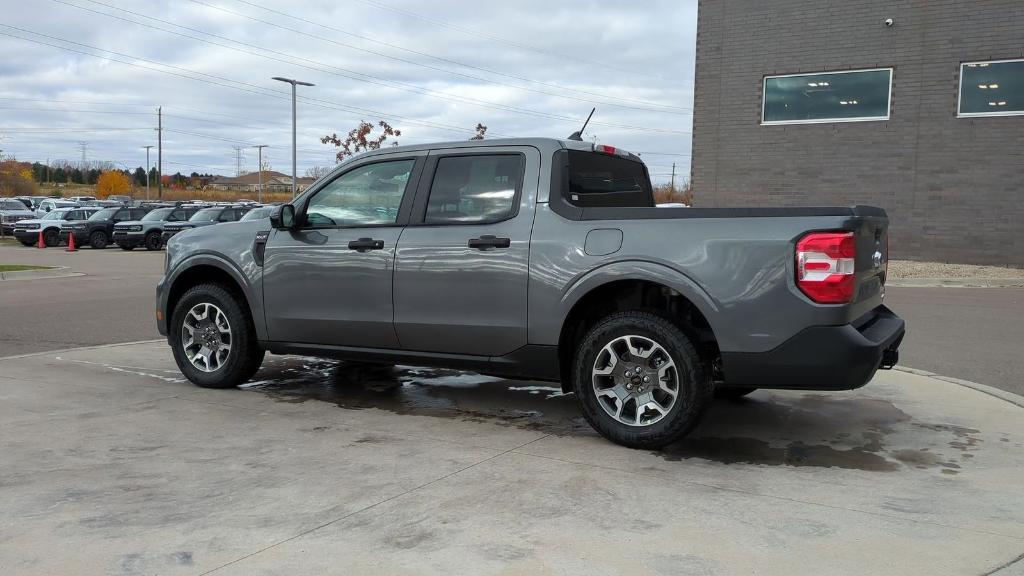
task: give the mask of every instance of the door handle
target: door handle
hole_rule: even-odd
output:
[[[507,248],[511,246],[510,238],[495,237],[494,235],[483,235],[478,238],[471,239],[467,242],[469,247],[481,250],[486,250],[494,248]]]
[[[384,240],[377,240],[370,238],[359,238],[359,239],[348,242],[348,248],[362,252],[373,250],[379,250],[384,248]]]

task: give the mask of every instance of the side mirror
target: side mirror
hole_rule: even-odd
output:
[[[271,213],[270,218],[271,226],[276,229],[291,230],[296,227],[295,216],[295,209],[293,205],[289,204],[285,204],[275,208]]]

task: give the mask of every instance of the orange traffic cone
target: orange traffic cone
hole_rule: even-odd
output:
[[[37,243],[36,248],[43,249],[46,247],[44,240],[43,234],[44,233],[40,230]]]
[[[68,252],[74,252],[78,250],[75,245],[74,237],[73,232],[69,234],[68,244],[66,250]]]

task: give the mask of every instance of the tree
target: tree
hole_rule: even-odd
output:
[[[487,130],[487,126],[482,124],[483,123],[478,123],[476,127],[474,136],[469,139],[472,140],[483,140],[485,136]]]
[[[670,184],[666,183],[654,187],[653,193],[656,204],[679,203],[689,206],[693,206],[693,191],[691,187],[688,183],[683,187],[674,187]]]
[[[136,185],[141,187],[146,185],[146,173],[145,169],[140,166],[135,169],[133,176],[133,180]]]
[[[315,166],[310,168],[305,171],[305,177],[310,178],[318,179],[330,172],[330,168],[322,166]]]
[[[111,195],[128,195],[131,191],[131,181],[123,172],[115,170],[109,170],[101,173],[97,179],[96,188],[96,196],[101,199],[106,198]]]
[[[33,177],[33,173],[31,164],[24,162],[19,162],[11,156],[7,159],[0,162],[0,195],[33,195],[38,194],[38,186]]]
[[[383,119],[376,124],[383,130],[379,135],[371,137],[371,133],[374,129],[374,125],[362,120],[357,127],[348,132],[347,138],[342,139],[335,133],[320,138],[323,144],[333,144],[341,149],[336,156],[337,161],[341,162],[347,157],[353,156],[361,152],[379,149],[388,137],[392,136],[396,138],[401,136],[401,131],[394,128]],[[390,144],[397,147],[397,140]]]

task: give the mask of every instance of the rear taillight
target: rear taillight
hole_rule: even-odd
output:
[[[856,286],[855,268],[856,244],[853,232],[824,232],[822,233],[810,233],[799,240],[796,250],[796,276],[797,285],[803,293],[817,303],[830,304],[840,304],[852,301]]]

